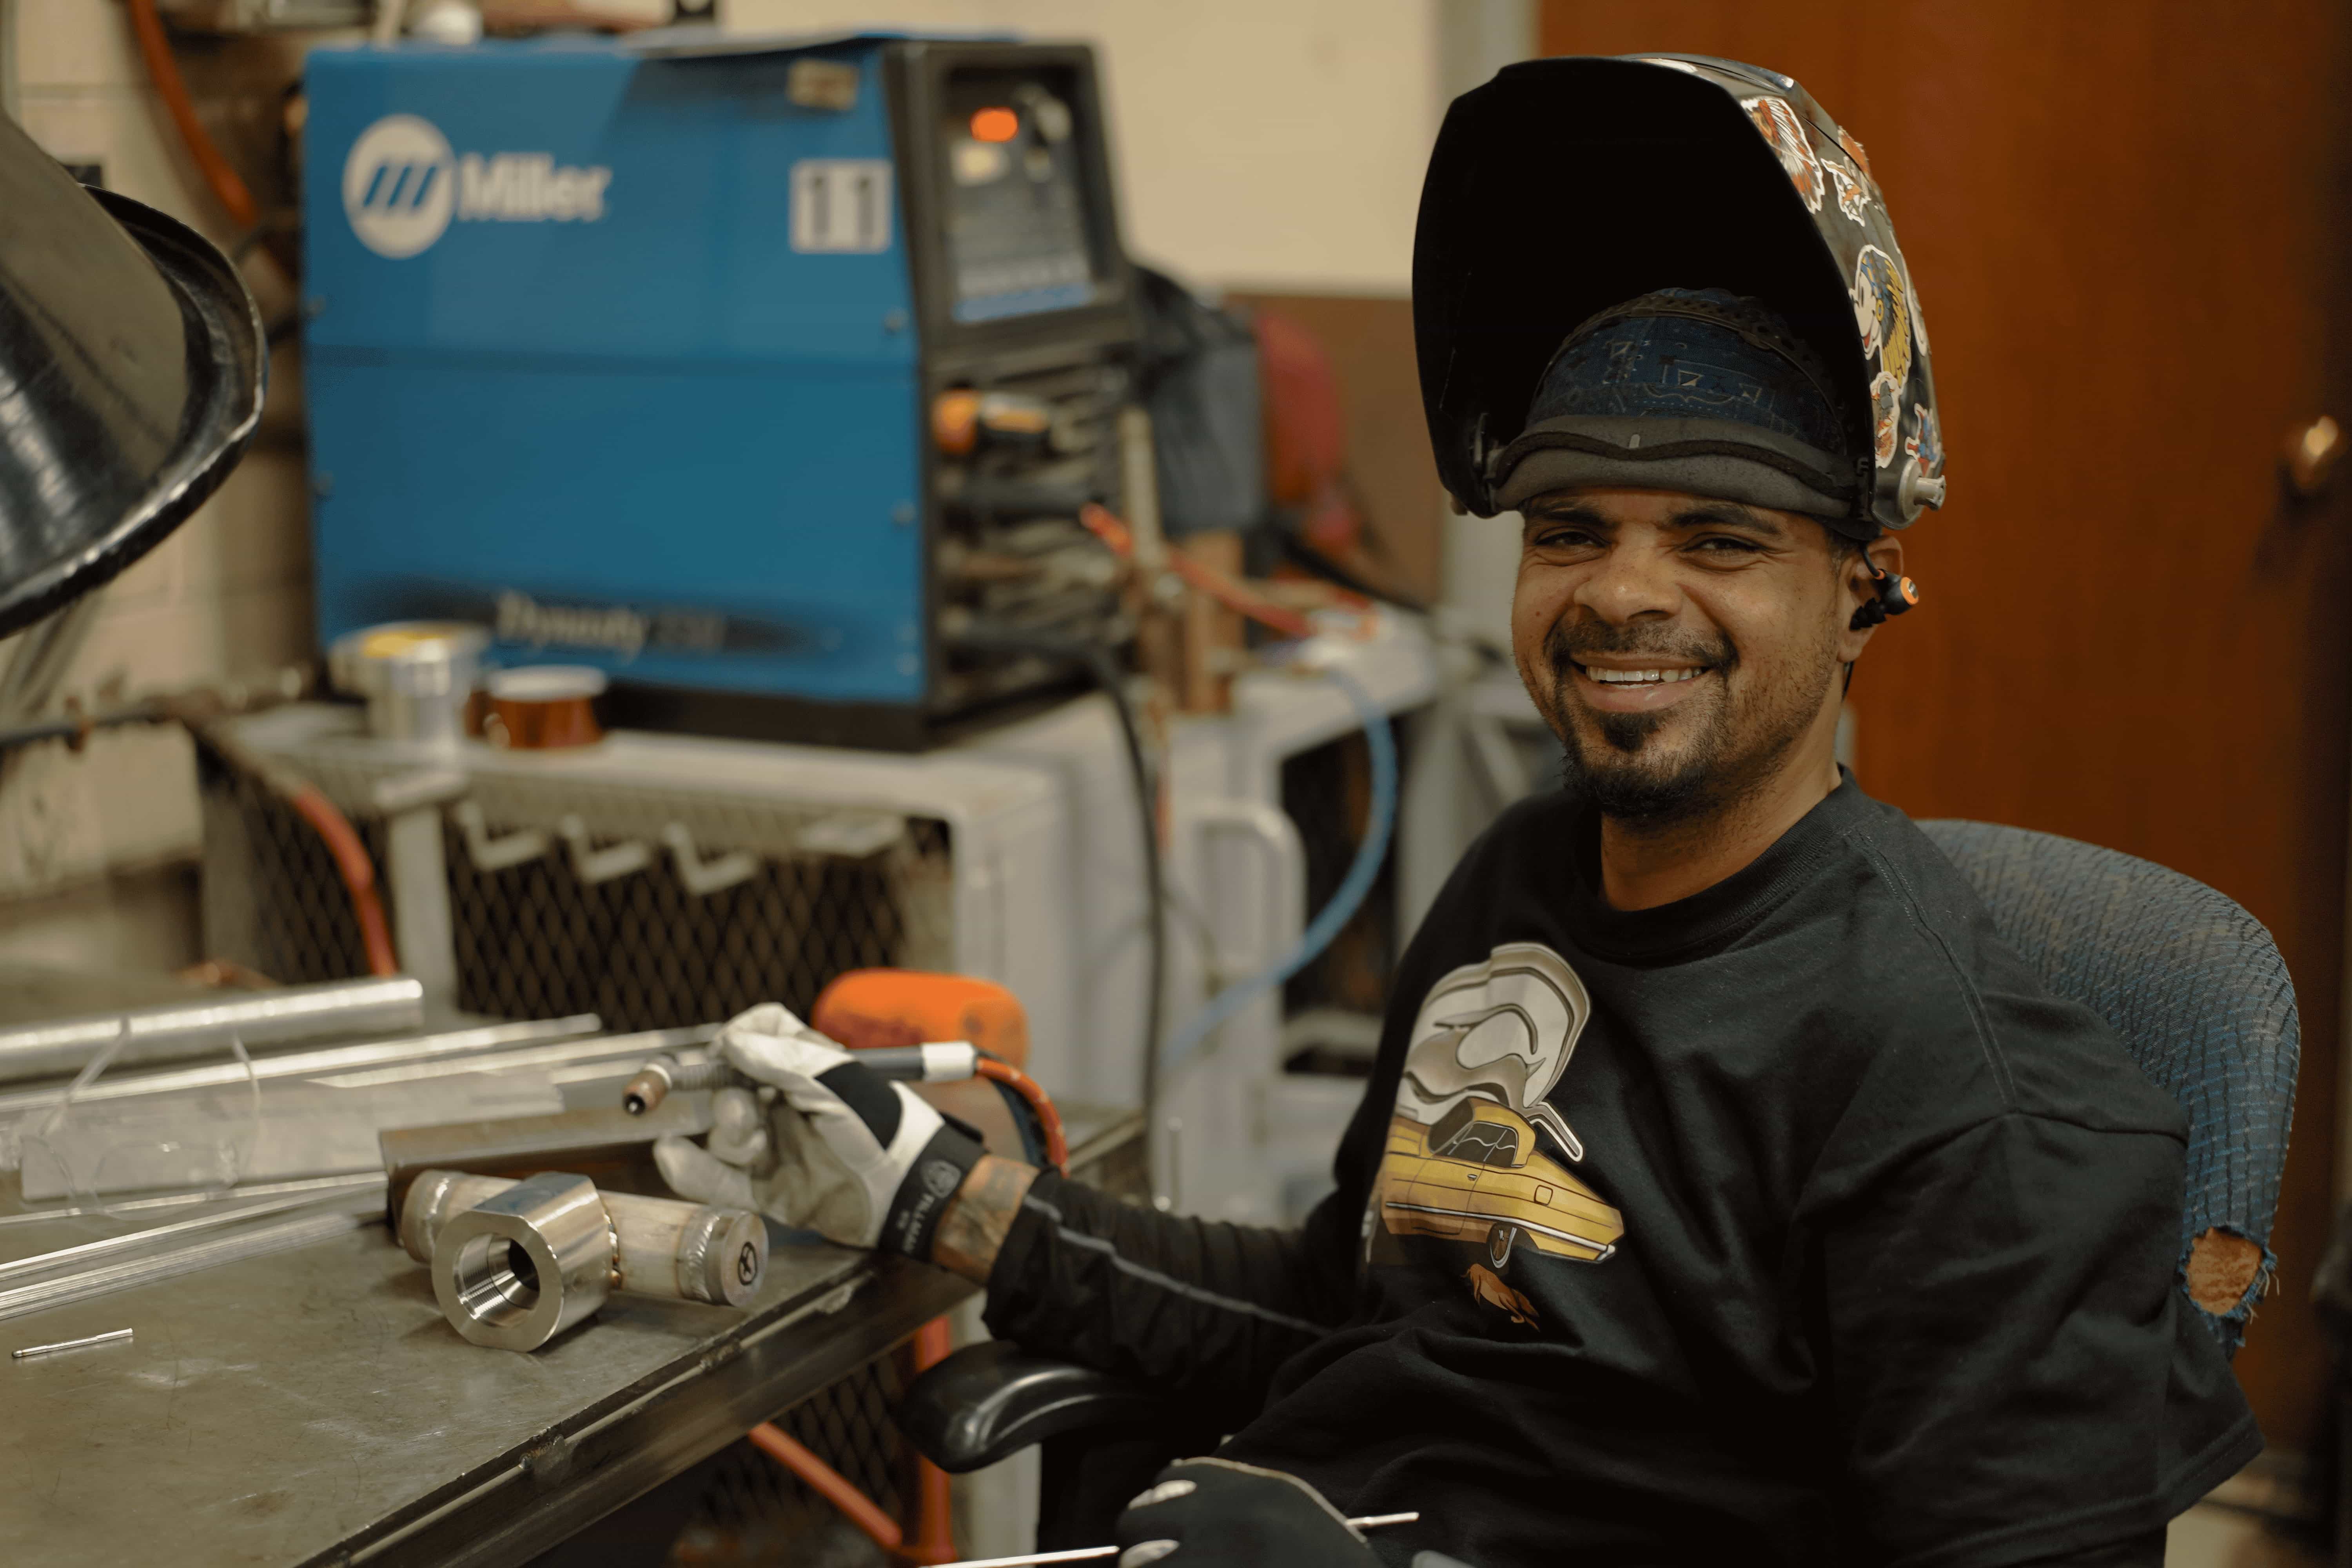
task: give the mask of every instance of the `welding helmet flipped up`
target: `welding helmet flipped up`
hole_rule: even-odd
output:
[[[215,489],[244,451],[259,422],[266,360],[264,335],[253,300],[230,262],[209,241],[166,216],[110,193],[86,190],[4,115],[0,115],[0,637],[15,632],[110,580],[172,531]]]
[[[1790,78],[1753,66],[1700,56],[1552,58],[1513,65],[1452,104],[1432,155],[1418,216],[1413,278],[1416,343],[1425,410],[1443,484],[1465,510],[1484,517],[1510,508],[1508,474],[1535,460],[1583,482],[1717,492],[1692,477],[1739,469],[1760,478],[1767,504],[1811,513],[1850,539],[1905,527],[1943,499],[1944,455],[1925,328],[1909,275],[1864,150]],[[1670,420],[1612,417],[1556,395],[1566,358],[1615,354],[1619,368],[1567,365],[1588,380],[1622,373],[1689,384]],[[1785,366],[1826,414],[1808,423],[1714,416],[1707,404],[1770,395],[1751,379],[1703,363],[1709,342]],[[1670,332],[1595,343],[1627,303],[1642,298],[1643,321],[1662,310],[1700,346],[1677,360]]]

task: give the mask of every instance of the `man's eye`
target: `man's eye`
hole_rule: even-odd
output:
[[[1749,541],[1728,536],[1709,536],[1695,542],[1692,548],[1702,552],[1722,555],[1752,555],[1759,552],[1760,547]]]
[[[1543,529],[1536,534],[1534,542],[1538,546],[1547,548],[1578,548],[1589,546],[1595,542],[1594,534],[1581,528],[1561,527]]]

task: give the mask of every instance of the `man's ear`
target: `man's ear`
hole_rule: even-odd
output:
[[[1854,611],[1878,597],[1878,582],[1873,568],[1891,579],[1904,576],[1904,550],[1899,537],[1884,533],[1845,559],[1842,572],[1843,614],[1849,624]],[[1855,630],[1850,624],[1842,626],[1838,659],[1849,664],[1858,658],[1878,627],[1871,625]]]

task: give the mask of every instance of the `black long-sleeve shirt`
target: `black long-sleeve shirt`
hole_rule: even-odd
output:
[[[1481,1567],[1738,1560],[1993,1568],[2055,1560],[2123,1563],[2160,1558],[2162,1524],[2261,1447],[2216,1339],[2174,1286],[2186,1121],[2090,1014],[2051,997],[2000,941],[1966,883],[1906,819],[1846,784],[1748,868],[1687,900],[1649,911],[1612,911],[1598,892],[1597,824],[1559,797],[1515,807],[1464,860],[1402,962],[1376,1069],[1334,1165],[1339,1189],[1295,1232],[1163,1217],[1042,1176],[992,1274],[988,1321],[998,1335],[1155,1383],[1228,1440],[1230,1456],[1301,1475],[1349,1513],[1421,1510],[1419,1525],[1379,1532],[1374,1548],[1399,1562],[1429,1546]]]

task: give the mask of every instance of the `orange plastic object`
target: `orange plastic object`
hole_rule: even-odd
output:
[[[938,448],[945,455],[961,457],[970,455],[978,444],[980,394],[969,388],[954,388],[940,394],[932,407],[932,434]]]
[[[892,969],[845,971],[823,990],[808,1018],[812,1026],[852,1050],[963,1040],[1015,1067],[1025,1065],[1029,1047],[1025,1014],[1017,998],[1001,984],[969,976]]]

